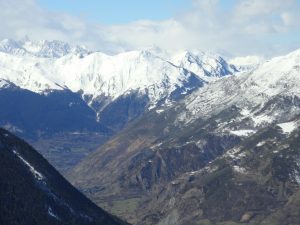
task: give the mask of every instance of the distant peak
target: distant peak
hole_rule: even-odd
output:
[[[124,52],[116,55],[121,56],[127,58],[132,58],[136,59],[149,60],[157,58],[159,58],[159,56],[158,56],[151,51],[147,49],[143,49],[145,50],[139,50]],[[113,55],[112,57],[114,57]]]
[[[185,50],[180,52],[179,52],[173,56],[172,61],[174,64],[187,69],[192,72],[198,75],[203,79],[207,81],[211,81],[219,77],[231,75],[238,71],[232,66],[227,63],[222,57],[216,54],[210,52],[206,52],[199,50],[193,50],[189,51]]]
[[[253,56],[237,57],[233,58],[229,60],[229,63],[235,66],[239,71],[244,72],[250,71],[255,69],[260,65],[266,61],[266,60],[264,57],[252,55]]]
[[[185,50],[180,52],[176,54],[178,58],[179,57],[184,58],[194,61],[202,61],[206,59],[213,59],[219,61],[225,61],[221,56],[215,53],[209,52],[205,52],[201,50],[193,49],[195,50]]]
[[[21,47],[18,42],[12,39],[3,39],[0,43],[0,48],[7,47]]]
[[[238,64],[249,65],[258,64],[265,60],[264,57],[253,55],[250,56],[240,57],[233,58],[229,61],[233,64]]]
[[[26,37],[18,41],[10,39],[5,39],[0,42],[0,51],[10,54],[23,56],[26,55],[31,55],[39,57],[52,58],[58,58],[66,55],[71,53],[78,54],[86,54],[90,52],[84,47],[80,46],[72,46],[66,42],[55,40],[43,40],[33,41]]]

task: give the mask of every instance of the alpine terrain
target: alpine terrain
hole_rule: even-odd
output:
[[[268,225],[299,224],[300,216],[300,49],[287,55],[274,58],[233,76],[226,76],[208,83],[176,102],[160,105],[131,122],[122,130],[82,161],[67,174],[68,179],[92,200],[115,214],[127,219],[134,224],[182,225],[187,224],[209,224],[213,225],[260,224]]]
[[[93,52],[78,46],[73,47],[66,43],[58,41],[31,41],[27,39],[17,41],[6,39],[0,42],[0,108],[0,125],[5,128],[24,138],[34,146],[62,172],[73,166],[97,147],[104,143],[108,138],[123,129],[129,122],[133,121],[147,111],[159,106],[169,105],[181,99],[206,84],[235,73],[237,69],[218,55],[197,51],[193,52],[185,51],[173,54],[156,49],[126,52],[115,55],[109,55],[99,52]]]
[[[300,50],[268,60],[257,56],[239,57],[227,60],[218,55],[199,51],[184,51],[172,53],[155,48],[110,55],[58,41],[31,41],[27,39],[16,41],[7,39],[0,42],[0,126],[22,137],[35,147],[45,157],[76,187],[92,201],[110,213],[100,210],[65,181],[41,156],[25,143],[6,131],[2,130],[1,143],[4,175],[0,184],[10,195],[2,194],[3,202],[12,203],[3,205],[1,212],[11,212],[6,220],[29,213],[38,224],[41,215],[58,224],[117,224],[122,223],[111,214],[137,225],[235,225],[239,224],[262,225],[299,225],[300,218]],[[38,203],[35,208],[28,207],[31,201],[24,193],[29,189],[34,191]],[[35,211],[44,212],[35,216]]]
[[[128,224],[118,219],[99,208],[84,196],[66,181],[45,159],[30,146],[20,139],[5,130],[0,129],[0,203],[0,224],[11,225],[16,224],[21,225],[38,224],[61,225],[70,224],[99,225],[122,225]]]
[[[230,225],[300,225],[300,0],[172,0],[142,1],[0,0],[0,225]]]

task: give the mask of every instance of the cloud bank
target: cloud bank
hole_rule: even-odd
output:
[[[20,39],[26,36],[36,40],[47,39],[55,39],[69,42],[73,44],[81,44],[91,48],[110,53],[115,53],[128,50],[145,48],[151,46],[157,46],[161,48],[170,50],[193,49],[201,49],[205,51],[211,51],[233,55],[251,55],[255,54],[269,56],[284,53],[300,47],[300,5],[298,0],[285,0],[283,5],[282,0],[237,0],[229,7],[225,7],[221,4],[223,0],[193,0],[191,8],[167,20],[159,21],[143,20],[121,25],[107,25],[89,22],[84,18],[75,16],[65,13],[52,12],[39,6],[36,0],[0,0],[1,11],[0,16],[1,24],[0,39],[9,38]]]

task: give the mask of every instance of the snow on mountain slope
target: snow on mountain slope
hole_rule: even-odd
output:
[[[223,76],[230,75],[234,74],[237,70],[233,65],[229,65],[224,59],[219,56],[215,54],[210,53],[206,53],[199,51],[194,51],[190,52],[188,51],[184,51],[176,54],[172,57],[171,62],[179,66],[187,69],[196,74],[203,79],[207,81],[213,81]]]
[[[295,121],[290,121],[292,122],[288,122],[279,124],[277,125],[282,129],[283,133],[287,133],[288,134],[293,132],[298,126],[297,122]]]
[[[184,73],[183,69],[178,68],[148,52],[133,51],[114,56],[110,56],[100,53],[93,53],[86,57],[82,58],[75,57],[73,56],[62,58],[55,62],[55,67],[56,71],[51,71],[47,76],[53,76],[53,74],[58,74],[55,78],[58,82],[65,85],[73,91],[83,90],[85,94],[96,96],[100,94],[111,97],[114,99],[132,90],[144,90],[149,87],[150,96],[153,100],[161,95],[164,89],[168,89],[173,90],[191,74]]]
[[[0,89],[8,87],[10,85],[9,82],[5,81],[7,80],[0,79]]]
[[[55,41],[49,41],[45,40],[41,41],[31,41],[27,39],[21,41],[17,41],[10,39],[5,39],[0,42],[0,51],[3,52],[15,55],[21,56],[30,55],[38,57],[43,57],[50,58],[57,57],[57,58],[71,53],[78,54],[88,54],[88,52],[84,47],[78,46],[73,47],[68,44],[61,41],[53,40]]]
[[[127,52],[112,56],[97,52],[87,54],[86,50],[71,47],[67,44],[57,41],[46,41],[34,42],[28,41],[18,42],[11,40],[5,40],[0,43],[0,78],[5,79],[21,87],[38,93],[42,93],[47,90],[56,90],[69,89],[75,92],[82,91],[84,96],[91,96],[92,100],[102,96],[106,97],[113,100],[132,91],[137,91],[148,96],[150,100],[150,105],[154,105],[162,99],[167,97],[176,90],[183,87],[192,81],[196,76],[200,83],[213,80],[219,77],[233,74],[236,70],[229,65],[220,57],[214,56],[211,54],[200,53],[198,55],[187,52],[181,53],[170,60],[161,58],[150,51],[135,51]]]
[[[269,162],[277,156],[271,151],[281,149],[287,152],[285,139],[296,135],[300,111],[300,74],[299,67],[300,59],[299,50],[286,56],[278,57],[266,62],[252,72],[240,73],[235,76],[224,77],[201,88],[190,95],[168,107],[163,106],[153,111],[147,112],[137,121],[123,130],[95,152],[76,166],[69,177],[93,199],[111,199],[112,195],[102,190],[114,190],[114,197],[126,196],[131,199],[132,193],[142,196],[146,195],[136,190],[144,189],[146,193],[154,193],[151,197],[157,205],[157,212],[147,211],[143,214],[147,219],[140,224],[148,222],[148,215],[157,215],[162,212],[161,203],[161,190],[165,190],[167,180],[174,189],[166,191],[166,210],[170,212],[162,219],[153,218],[153,224],[163,224],[176,214],[181,218],[186,214],[186,209],[194,204],[193,199],[204,199],[212,194],[202,197],[202,191],[210,190],[222,184],[226,168],[223,163],[223,156],[230,158],[230,169],[227,174],[237,173],[241,174],[255,171],[240,163],[244,157],[253,167],[260,167],[265,171],[266,165],[253,163],[253,159]],[[230,175],[229,182],[222,187],[220,192],[208,201],[208,207],[219,210],[220,205],[225,208],[224,215],[228,215],[227,207],[231,204],[232,200],[228,200],[229,204],[218,203],[212,206],[211,203],[218,199],[220,193],[224,194],[227,185],[231,186],[233,180]],[[170,199],[184,183],[182,177],[186,177],[185,195],[181,195],[170,205]],[[195,181],[194,176],[202,169],[206,170],[204,176],[198,177],[199,185],[196,189],[191,187]],[[143,201],[134,213],[140,218],[138,211],[143,211],[144,202],[153,207],[148,201]],[[271,162],[271,167],[286,158],[281,154],[277,161]],[[101,191],[90,192],[96,187],[104,187]],[[193,212],[198,212],[201,207],[195,202],[196,207]],[[196,224],[185,219],[181,224]],[[255,193],[259,190],[251,187],[249,193]],[[285,171],[288,163],[278,166]],[[245,140],[243,148],[236,147]],[[241,218],[249,205],[245,203],[246,209],[240,214]],[[220,166],[222,172],[213,173]],[[236,179],[238,187],[241,180]],[[243,187],[249,187],[247,181]],[[259,158],[266,153],[266,158]],[[158,186],[162,186],[160,190],[156,191]],[[185,202],[179,206],[180,200]],[[198,213],[195,221],[199,221]],[[93,167],[96,162],[99,167]],[[216,163],[214,168],[210,163]],[[182,209],[182,215],[177,214]],[[279,147],[282,143],[286,147]],[[120,176],[127,179],[120,180]],[[113,176],[109,171],[114,171]]]
[[[298,103],[300,96],[300,49],[285,56],[277,57],[270,60],[259,66],[256,70],[221,79],[218,81],[207,86],[192,94],[184,102],[184,107],[187,109],[182,112],[177,121],[178,122],[188,123],[199,118],[210,117],[212,112],[216,114],[229,107],[234,105],[241,109],[241,116],[244,118],[251,118],[255,126],[259,126],[265,123],[270,123],[279,118],[286,118],[291,117],[299,111]],[[289,114],[282,115],[286,110],[280,109],[285,107],[288,103],[289,110]],[[272,102],[273,98],[278,98],[276,101]]]
[[[49,61],[53,61],[53,59],[36,58],[31,56],[16,56],[9,54],[0,52],[0,78],[9,81],[22,88],[30,90],[34,92],[42,92],[49,89],[58,90],[63,89],[57,84],[53,81],[44,76],[44,71],[38,66],[44,63],[50,65]]]
[[[257,68],[258,66],[266,61],[263,57],[257,56],[248,56],[244,57],[236,57],[229,60],[229,63],[235,66],[239,71],[243,71],[244,72],[253,70]]]
[[[280,94],[283,95],[291,95],[300,96],[300,50],[291,53],[285,56],[277,57],[265,63],[260,66],[252,73],[248,77],[243,88],[246,92],[245,91],[245,95],[250,97],[249,99],[253,97],[257,99],[261,99],[262,94],[264,98],[269,98]]]
[[[154,101],[163,95],[166,90],[171,91],[175,90],[177,86],[182,86],[182,82],[186,80],[192,74],[146,52],[136,52],[138,51],[120,54],[115,56],[110,56],[100,53],[94,53],[82,58],[72,54],[62,57],[58,59],[34,58],[30,56],[21,57],[0,53],[0,78],[8,80],[25,89],[40,93],[48,89],[55,90],[60,90],[64,88],[68,88],[74,92],[82,90],[85,95],[91,95],[96,98],[98,96],[103,95],[114,99],[132,90],[141,90],[145,92],[145,88],[149,89],[150,99]]]

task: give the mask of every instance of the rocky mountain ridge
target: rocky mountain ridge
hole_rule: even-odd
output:
[[[126,52],[115,55],[109,55],[99,52],[90,51],[80,47],[74,47],[66,43],[58,41],[31,41],[27,39],[22,41],[4,40],[0,43],[0,104],[2,109],[0,122],[1,126],[24,138],[32,144],[46,156],[62,172],[78,162],[83,157],[112,135],[118,132],[145,112],[162,105],[168,105],[179,100],[210,82],[217,80],[224,76],[229,76],[235,73],[236,69],[219,56],[209,53],[184,51],[174,55],[160,54],[152,49],[137,51]],[[75,135],[79,142],[74,145]],[[68,162],[62,163],[61,159],[68,159]],[[35,123],[29,123],[32,119]],[[61,165],[69,165],[65,167]]]
[[[129,125],[121,132],[76,166],[68,176],[73,183],[97,203],[112,211],[116,211],[115,204],[121,201],[125,204],[135,203],[135,207],[131,212],[117,211],[119,215],[127,218],[135,224],[165,224],[163,225],[198,224],[238,224],[246,221],[252,224],[274,222],[271,224],[281,224],[272,220],[272,215],[278,217],[282,221],[288,218],[285,207],[289,208],[289,201],[293,202],[295,208],[299,208],[298,190],[299,152],[298,139],[300,108],[300,73],[298,68],[300,64],[299,50],[284,56],[275,58],[261,65],[256,69],[250,72],[222,78],[194,92],[177,103],[161,107],[151,111]],[[287,224],[293,224],[300,217],[296,212],[295,219],[291,218]],[[236,201],[231,198],[239,195],[243,199],[249,199],[244,201]],[[261,206],[263,202],[269,206],[268,210]],[[191,201],[195,207],[191,210]]]

